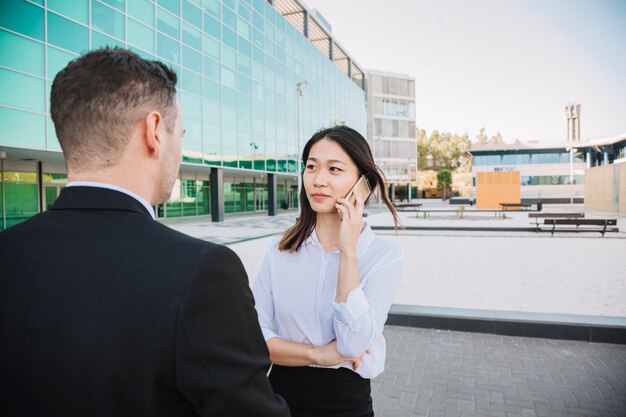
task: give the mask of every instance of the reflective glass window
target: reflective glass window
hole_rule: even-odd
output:
[[[199,73],[202,73],[202,55],[194,50],[183,45],[183,65],[188,68]]]
[[[149,52],[154,53],[155,49],[155,44],[154,30],[134,20],[129,18],[127,22],[128,28],[128,43]]]
[[[219,102],[221,98],[221,89],[219,84],[206,78],[202,81],[204,82],[203,87],[203,97],[209,99]]]
[[[179,65],[180,51],[180,44],[176,41],[168,37],[158,33],[157,38],[157,54],[161,57],[165,59],[169,60]]]
[[[3,30],[0,30],[0,58],[0,65],[21,71],[41,76],[45,76],[44,59],[44,50],[43,44]]]
[[[48,8],[68,17],[78,21],[86,25],[89,23],[89,0],[76,0],[72,1],[62,0],[48,0],[47,5]]]
[[[6,226],[7,228],[26,220],[38,213],[38,186],[36,180],[36,173],[19,173],[5,172],[4,177],[5,181],[4,186],[4,197]],[[30,183],[25,181],[13,182],[14,177],[20,178],[29,177]],[[16,176],[13,174],[19,174]]]
[[[264,21],[263,17],[259,14],[255,12],[254,14],[253,12],[253,26],[261,31],[265,30],[264,29]]]
[[[45,80],[0,68],[0,104],[13,107],[17,107],[41,112],[45,112]]]
[[[178,18],[160,8],[157,11],[157,29],[162,32],[176,39],[180,39],[180,22]]]
[[[203,6],[206,11],[210,14],[219,19],[221,17],[220,8],[220,4],[219,0],[203,0]]]
[[[235,10],[236,6],[236,0],[222,0],[224,5],[228,6],[230,9]]]
[[[69,61],[77,57],[78,56],[57,49],[53,47],[48,47],[48,78],[53,79],[57,73],[67,65]]]
[[[237,112],[233,109],[227,108],[223,108],[221,114],[221,122],[222,126],[228,127],[231,128],[236,128],[237,126]]]
[[[239,75],[238,79],[239,83],[238,88],[239,86],[239,90],[247,94],[252,94],[252,91],[251,82],[249,78],[243,75]]]
[[[220,32],[220,30],[221,26],[219,22],[213,18],[205,14],[204,23],[204,32],[216,38],[217,39],[221,39]]]
[[[99,0],[123,12],[125,9],[125,0]],[[134,1],[136,0],[132,0],[131,2]]]
[[[214,58],[219,60],[221,55],[221,47],[220,42],[208,36],[203,34],[203,52],[208,55]]]
[[[251,50],[252,48],[250,42],[249,42],[241,37],[238,37],[238,49],[241,54],[247,57],[251,57]]]
[[[191,92],[200,95],[202,92],[202,77],[199,75],[183,69],[182,86],[183,90]]]
[[[250,60],[244,57],[240,56],[238,58],[238,68],[240,72],[248,76],[251,76],[251,64]]]
[[[184,23],[183,26],[183,43],[184,43],[198,50],[202,50],[202,41],[201,30],[196,29],[188,24]]]
[[[125,27],[124,16],[120,13],[112,8],[102,4],[94,0],[92,3],[92,26],[107,34],[123,40],[125,39]]]
[[[157,3],[160,6],[175,14],[176,16],[180,16],[180,0],[158,0]]]
[[[201,100],[199,97],[183,92],[182,95],[182,109],[185,116],[194,118],[199,119],[202,117]]]
[[[222,97],[222,103],[229,106],[233,107],[237,107],[237,95],[236,91],[230,88],[223,86],[221,91]]]
[[[237,32],[239,35],[247,40],[250,40],[250,25],[243,20],[241,19],[237,19]]]
[[[28,147],[44,149],[45,145],[45,116],[33,113],[0,107],[0,144],[7,146],[24,147]]]
[[[238,2],[237,12],[238,10],[238,15],[246,19],[246,20],[250,20],[252,11],[250,5],[242,1]]]
[[[124,48],[125,46],[123,42],[121,41],[101,33],[95,30],[92,30],[91,39],[91,48],[96,49],[104,47],[117,47]]]
[[[203,121],[212,123],[219,124],[221,119],[221,113],[219,104],[208,100],[204,100],[202,105],[203,115]]]
[[[207,57],[204,57],[204,74],[209,77],[217,81],[221,81],[220,72],[221,65],[217,62]]]
[[[222,66],[221,71],[221,78],[222,84],[228,87],[235,89],[237,88],[237,80],[236,73],[228,68],[224,66]]]
[[[186,0],[183,0],[182,9],[183,7],[183,19],[187,21],[198,28],[202,28],[202,13],[200,9],[194,6]]]
[[[48,12],[48,42],[52,44],[76,53],[81,53],[87,50],[89,47],[88,43],[89,39],[88,29],[87,28],[55,14]]]
[[[237,27],[237,22],[236,15],[226,7],[222,7],[222,22],[235,31]]]
[[[237,49],[237,36],[234,31],[231,30],[225,27],[222,27],[222,41],[227,45],[234,49]]]
[[[36,39],[44,41],[44,10],[41,8],[22,0],[15,0],[11,1],[0,1],[0,26]]]
[[[146,0],[131,0],[128,5],[128,14],[133,17],[141,21],[151,27],[154,27],[155,15],[154,5]]]
[[[235,51],[229,48],[222,48],[221,58],[222,64],[226,65],[233,69],[237,69],[237,55]]]

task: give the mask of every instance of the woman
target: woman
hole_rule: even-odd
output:
[[[260,324],[274,365],[269,377],[275,392],[283,396],[289,405],[294,417],[313,416],[373,416],[370,379],[383,372],[386,348],[382,330],[401,276],[403,260],[402,251],[395,243],[377,238],[363,219],[364,201],[369,196],[356,193],[355,204],[345,198],[360,177],[365,176],[371,186],[384,190],[384,178],[375,164],[367,141],[356,131],[344,125],[317,132],[306,144],[303,151],[304,170],[302,191],[300,195],[301,213],[295,224],[269,249],[253,287]],[[383,191],[383,199],[398,225],[397,214]]]

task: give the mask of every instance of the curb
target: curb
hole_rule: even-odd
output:
[[[385,324],[399,326],[420,328],[483,333],[506,336],[530,337],[552,339],[618,344],[626,345],[626,317],[587,316],[577,315],[501,311],[462,309],[437,307],[427,307],[393,304]]]

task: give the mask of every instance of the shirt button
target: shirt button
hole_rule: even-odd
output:
[[[355,323],[354,323],[350,324],[350,326],[351,330],[355,331],[358,330],[358,325]]]

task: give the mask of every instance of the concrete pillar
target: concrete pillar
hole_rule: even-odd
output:
[[[588,149],[587,152],[586,162],[587,168],[588,169],[592,167],[591,161],[592,159],[592,153],[591,149]]]
[[[223,168],[211,168],[210,175],[210,186],[211,208],[211,218],[213,222],[222,222],[224,219],[224,189]]]
[[[603,154],[603,165],[605,166],[609,165],[608,152],[608,147],[604,147]]]
[[[268,216],[277,216],[277,179],[276,174],[269,173],[267,177],[268,185]]]

